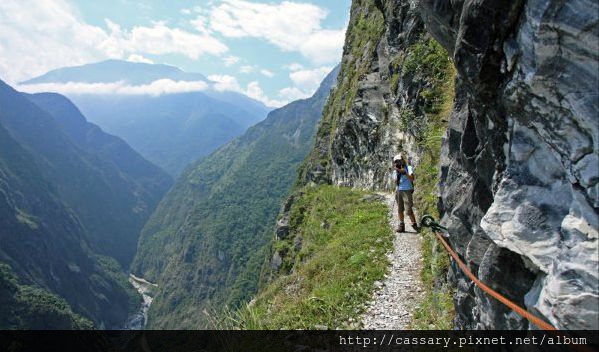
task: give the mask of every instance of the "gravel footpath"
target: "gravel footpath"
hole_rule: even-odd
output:
[[[389,207],[389,219],[391,228],[395,235],[393,252],[386,253],[391,264],[383,282],[375,282],[375,290],[362,318],[362,329],[372,330],[376,329],[383,330],[402,330],[407,329],[412,321],[414,312],[424,293],[420,277],[422,265],[421,250],[421,237],[412,228],[408,217],[406,215],[406,233],[396,233],[399,223],[397,209],[392,194],[383,194]]]

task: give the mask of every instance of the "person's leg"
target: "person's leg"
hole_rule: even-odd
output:
[[[420,230],[417,224],[417,223],[413,210],[413,193],[413,191],[406,192],[406,203],[407,211],[411,221],[412,221],[412,225],[413,229],[417,232]]]
[[[396,198],[398,206],[398,215],[400,222],[399,226],[397,230],[399,232],[404,232],[405,230],[404,217],[404,193],[406,192],[400,191],[396,191]]]

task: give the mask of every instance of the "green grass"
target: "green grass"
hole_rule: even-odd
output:
[[[417,182],[415,193],[415,204],[419,214],[429,214],[438,219],[439,215],[437,208],[437,188],[439,181],[439,158],[442,138],[453,106],[454,92],[455,69],[443,48],[431,38],[423,38],[414,45],[409,52],[402,70],[416,76],[425,77],[428,82],[423,94],[428,103],[425,107],[426,123],[418,129],[417,140],[419,148],[422,152],[420,162],[416,168]],[[425,297],[417,308],[411,328],[416,329],[452,329],[455,313],[452,299],[453,295],[452,289],[446,281],[445,277],[450,263],[449,256],[438,242],[433,233],[429,229],[424,229],[422,245],[423,266],[421,277],[425,291]]]
[[[218,323],[222,327],[233,327],[245,329],[283,329],[348,328],[348,319],[357,317],[363,310],[365,303],[369,300],[375,281],[383,279],[389,264],[385,253],[392,249],[392,235],[388,223],[388,207],[377,200],[365,200],[366,192],[325,185],[301,189],[302,196],[291,207],[291,230],[289,236],[273,245],[283,258],[283,264],[277,277],[249,304],[237,311],[229,313],[225,320]],[[297,248],[294,244],[297,237],[302,239],[301,248]]]

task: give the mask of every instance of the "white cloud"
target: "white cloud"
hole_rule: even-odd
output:
[[[235,56],[228,56],[223,59],[225,66],[229,67],[239,62],[240,60],[240,58]]]
[[[13,83],[42,74],[52,69],[67,66],[79,65],[109,58],[126,58],[132,54],[140,55],[147,54],[182,54],[194,59],[202,55],[222,55],[228,50],[227,46],[207,32],[191,32],[176,28],[169,27],[164,23],[159,22],[149,26],[137,26],[130,29],[123,29],[117,24],[107,20],[108,31],[100,27],[87,24],[76,15],[76,11],[66,0],[38,1],[2,0],[0,6],[0,77],[8,82]]]
[[[237,80],[234,76],[228,75],[211,75],[207,77],[209,80],[214,82],[213,85],[213,89],[220,91],[230,91],[243,92]]]
[[[281,100],[271,99],[267,96],[265,94],[257,81],[253,81],[248,84],[245,89],[242,87],[234,76],[226,75],[211,75],[207,78],[213,82],[212,89],[219,91],[232,91],[247,95],[249,97],[259,101],[270,107],[279,107],[287,104],[290,100]]]
[[[128,51],[142,52],[159,55],[162,54],[182,54],[192,59],[196,59],[205,54],[218,55],[224,54],[229,48],[217,39],[205,33],[198,34],[192,33],[176,28],[167,27],[163,22],[154,23],[153,27],[138,26],[134,27],[129,31],[123,30],[116,24],[106,19],[107,25],[111,31],[110,38],[99,46],[109,52]]]
[[[106,56],[104,52],[98,49],[95,44],[100,43],[106,39],[106,34],[102,29],[80,22],[66,4],[61,2],[29,2],[14,0],[2,0],[0,4],[0,77],[12,83],[36,75],[44,73],[51,68],[55,68],[69,64],[81,64],[92,61],[96,61]]]
[[[267,97],[259,85],[258,81],[253,81],[248,84],[246,89],[245,94],[254,99],[263,102],[266,106],[273,107],[281,107],[289,102],[286,100],[274,100]]]
[[[283,68],[284,68],[290,71],[296,71],[301,70],[305,67],[299,63],[295,63],[295,62],[283,66]]]
[[[328,66],[324,66],[313,69],[301,70],[289,73],[289,76],[295,86],[302,90],[306,92],[310,92],[310,95],[317,89],[324,78],[327,74],[331,72],[333,68]]]
[[[131,54],[127,59],[127,61],[141,63],[145,63],[152,64],[154,63],[151,59],[147,58],[142,55],[135,54]]]
[[[310,60],[316,64],[320,64],[335,63],[341,60],[342,51],[345,34],[345,29],[339,30],[322,30],[314,33],[304,41],[300,47],[300,52],[306,57],[310,58]]]
[[[293,71],[288,75],[294,84],[294,86],[282,88],[278,93],[278,97],[286,101],[292,101],[307,98],[312,96],[324,78],[333,68],[326,66],[310,69],[303,70],[301,65],[297,64],[290,64],[285,67]]]
[[[186,8],[184,8],[180,10],[180,13],[183,15],[190,15],[192,13],[192,9]]]
[[[184,93],[189,92],[202,91],[209,88],[208,82],[200,81],[175,81],[168,79],[160,79],[144,85],[126,85],[123,81],[107,83],[88,83],[78,82],[56,83],[46,83],[27,85],[22,85],[15,87],[21,91],[30,93],[47,92],[54,92],[67,95],[84,94],[111,94],[134,95],[145,95],[158,96],[166,94]]]
[[[287,87],[282,89],[281,89],[278,94],[281,98],[288,101],[292,101],[309,97],[311,94],[301,90],[299,88],[295,87]]]
[[[272,78],[274,75],[274,73],[269,70],[265,69],[261,69],[260,72],[263,75],[267,77]]]
[[[254,67],[250,65],[245,65],[241,67],[240,70],[241,73],[250,73],[254,71]]]
[[[309,3],[298,3],[287,1],[277,4],[256,3],[243,0],[223,0],[220,4],[203,11],[196,23],[201,29],[207,26],[212,30],[218,32],[227,37],[236,38],[251,37],[264,39],[285,51],[297,51],[315,63],[320,64],[333,63],[339,61],[342,51],[345,29],[334,30],[321,28],[321,22],[327,17],[328,13],[325,9]]]

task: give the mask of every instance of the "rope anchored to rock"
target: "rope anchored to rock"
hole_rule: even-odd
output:
[[[540,328],[546,330],[557,330],[556,328],[526,310],[491,288],[482,282],[473,274],[465,263],[461,260],[456,252],[452,249],[444,238],[449,236],[448,229],[437,223],[433,217],[429,215],[424,215],[421,220],[421,226],[430,228],[435,234],[437,238],[448,252],[464,273],[482,290],[499,301],[518,314]]]

